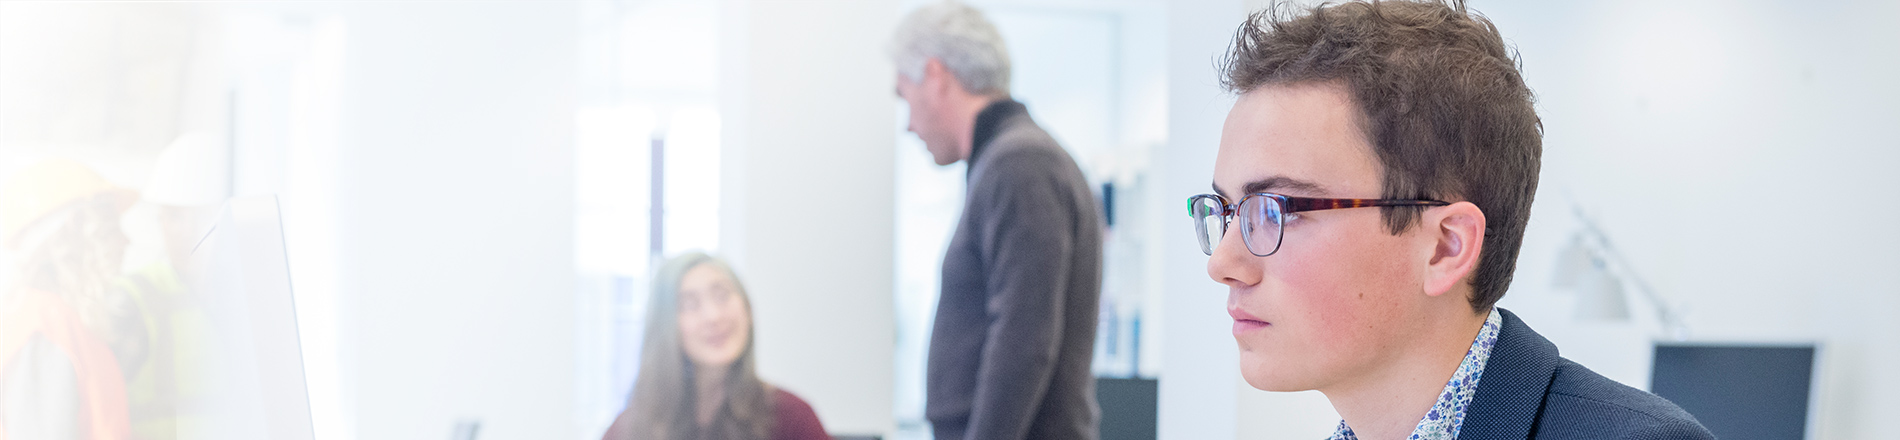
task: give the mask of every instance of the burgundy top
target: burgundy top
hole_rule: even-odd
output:
[[[831,438],[810,406],[800,398],[784,389],[774,387],[775,401],[774,409],[775,423],[772,435],[773,440],[827,440]]]
[[[831,440],[829,435],[811,407],[799,397],[780,388],[773,387],[774,411],[774,426],[770,440]],[[629,407],[619,415],[603,437],[603,440],[616,440],[630,438],[632,434],[632,408]]]

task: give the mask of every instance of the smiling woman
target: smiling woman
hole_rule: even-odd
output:
[[[602,440],[665,439],[826,439],[830,438],[809,405],[795,395],[759,380],[756,372],[751,301],[729,265],[704,253],[692,252],[668,260],[656,274],[649,301],[640,372],[626,410],[621,413],[604,435]]]

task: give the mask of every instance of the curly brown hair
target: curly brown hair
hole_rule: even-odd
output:
[[[1231,92],[1244,94],[1262,86],[1314,82],[1341,82],[1358,108],[1360,126],[1383,167],[1383,198],[1465,200],[1477,206],[1486,216],[1487,230],[1479,263],[1471,277],[1473,311],[1482,312],[1493,306],[1508,289],[1535,193],[1541,161],[1542,124],[1534,109],[1534,96],[1522,78],[1518,59],[1489,18],[1467,10],[1462,1],[1374,1],[1321,4],[1301,11],[1281,2],[1252,15],[1238,28],[1231,50],[1222,61],[1223,85]],[[1419,218],[1421,207],[1381,207],[1390,234],[1402,233]]]

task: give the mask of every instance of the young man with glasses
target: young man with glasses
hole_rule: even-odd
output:
[[[1457,3],[1386,1],[1323,5],[1303,11],[1268,10],[1243,23],[1224,63],[1224,84],[1240,96],[1224,125],[1213,177],[1214,193],[1189,198],[1189,207],[1213,279],[1230,287],[1228,302],[1244,378],[1255,388],[1271,391],[1320,390],[1343,418],[1333,438],[1401,439],[1500,438],[1713,438],[1693,417],[1660,397],[1616,383],[1558,355],[1557,348],[1508,311],[1493,307],[1509,286],[1537,183],[1541,152],[1541,124],[1512,54],[1493,25]]]

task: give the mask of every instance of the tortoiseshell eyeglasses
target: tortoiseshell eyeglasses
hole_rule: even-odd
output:
[[[1418,206],[1425,207],[1449,205],[1448,202],[1431,200],[1307,198],[1268,193],[1253,193],[1245,196],[1237,203],[1228,205],[1226,197],[1216,194],[1201,194],[1189,198],[1189,213],[1194,222],[1200,246],[1204,253],[1211,256],[1214,248],[1224,236],[1229,223],[1238,219],[1243,240],[1249,252],[1258,257],[1266,257],[1277,252],[1283,239],[1285,218],[1290,214],[1308,211],[1389,206]]]

